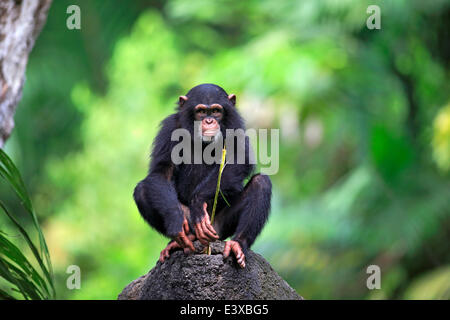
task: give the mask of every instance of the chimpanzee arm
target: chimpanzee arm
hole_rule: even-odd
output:
[[[164,120],[160,131],[155,139],[152,152],[152,158],[149,173],[146,178],[139,183],[135,190],[134,196],[140,212],[144,219],[151,225],[160,232],[170,237],[174,237],[182,230],[183,218],[182,210],[178,198],[176,190],[172,181],[172,175],[174,166],[171,160],[171,133],[176,127],[176,118],[174,114]]]
[[[136,188],[135,195],[135,199],[141,214],[147,222],[160,232],[169,237],[174,237],[182,230],[183,216],[174,185],[168,180],[164,174],[157,172],[152,172],[145,179],[140,182]],[[152,217],[152,215],[157,215],[162,219],[162,223],[158,223],[157,217]]]

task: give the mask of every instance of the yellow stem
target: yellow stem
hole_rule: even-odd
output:
[[[225,162],[226,152],[225,146],[222,151],[222,160],[219,168],[219,172],[217,184],[216,189],[213,206],[211,217],[211,225],[213,224],[214,220],[217,203],[218,195],[219,194],[221,178]],[[211,249],[208,243],[207,252],[209,256],[211,253]]]

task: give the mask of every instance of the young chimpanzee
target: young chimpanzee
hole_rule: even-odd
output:
[[[197,239],[203,244],[219,239],[224,240],[232,235],[232,240],[226,242],[223,254],[226,258],[232,251],[240,267],[245,268],[245,252],[253,243],[265,224],[270,210],[271,192],[271,183],[268,176],[260,174],[253,175],[244,187],[243,182],[252,173],[254,166],[249,159],[251,150],[248,137],[245,137],[245,163],[237,161],[240,150],[235,142],[235,150],[227,150],[227,154],[234,154],[234,159],[227,159],[222,175],[215,217],[211,226],[210,218],[218,177],[219,163],[187,163],[175,164],[172,158],[172,150],[178,142],[172,140],[172,132],[178,128],[188,129],[194,146],[194,139],[200,139],[201,151],[210,144],[227,139],[227,129],[240,129],[245,130],[243,122],[235,107],[236,98],[234,94],[228,95],[221,87],[211,84],[202,84],[191,89],[186,96],[179,96],[178,111],[169,116],[162,122],[160,131],[154,141],[149,172],[146,178],[138,183],[134,191],[134,198],[141,214],[148,223],[159,232],[172,239],[160,255],[160,262],[168,258],[171,250],[182,248],[187,253],[195,251],[192,241]],[[200,127],[194,126],[194,121],[199,121]],[[195,148],[190,148],[192,159]]]

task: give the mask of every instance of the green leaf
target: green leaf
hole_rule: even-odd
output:
[[[20,249],[11,242],[0,232],[0,258],[3,259],[6,257],[16,264],[24,273],[30,276],[34,282],[45,290],[48,296],[50,294],[46,283],[44,280],[34,268],[28,260],[23,254]]]
[[[232,207],[231,206],[225,197],[221,189],[219,189],[219,191],[223,199],[227,205],[228,207]]]
[[[17,300],[12,296],[10,295],[6,292],[0,288],[0,299],[5,300]]]
[[[39,264],[45,276],[50,284],[52,285],[52,277],[51,277],[49,272],[44,264],[39,252],[26,231],[15,218],[11,215],[2,201],[0,201],[0,206],[13,223],[25,239],[34,256]],[[5,262],[5,260],[0,260],[1,261]]]
[[[27,275],[15,266],[6,260],[0,259],[0,276],[12,284],[16,285],[20,292],[26,300],[27,298],[39,300],[46,298],[42,294],[38,287],[31,281]]]
[[[0,148],[0,173],[12,187],[21,200],[26,210],[30,215],[32,219],[34,226],[38,233],[40,245],[41,253],[44,257],[51,274],[53,274],[52,269],[48,248],[44,237],[42,232],[36,215],[32,206],[31,200],[29,197],[22,179],[20,173],[17,168],[12,161],[4,151]]]
[[[53,272],[48,248],[43,234],[39,224],[31,202],[20,174],[18,170],[12,161],[4,151],[0,148],[0,175],[4,180],[14,191],[21,201],[22,205],[33,221],[33,225],[37,232],[39,240],[39,248],[34,244],[26,230],[22,225],[8,210],[5,204],[0,199],[0,207],[13,224],[17,230],[21,233],[39,265],[45,279],[41,277],[37,271],[19,249],[10,241],[6,237],[4,233],[0,238],[0,260],[2,263],[2,277],[16,285],[25,298],[39,299],[55,297],[55,290],[53,282]],[[19,276],[20,281],[13,276]],[[42,290],[37,289],[39,286]],[[30,281],[27,285],[26,281]],[[41,293],[45,291],[45,295]],[[49,285],[51,289],[50,293]]]

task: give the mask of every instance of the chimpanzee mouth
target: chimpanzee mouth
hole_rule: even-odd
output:
[[[222,134],[220,130],[206,130],[202,133],[201,137],[203,142],[205,142],[209,143],[215,141],[220,141],[221,137],[222,139]]]
[[[217,130],[206,130],[204,131],[203,132],[203,136],[210,137],[215,136],[217,134]]]

